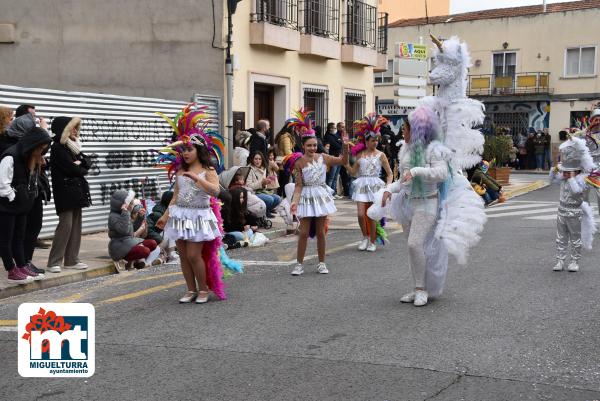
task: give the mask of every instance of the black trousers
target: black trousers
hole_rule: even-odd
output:
[[[24,253],[26,261],[30,261],[32,260],[36,242],[42,227],[43,213],[43,201],[41,197],[37,197],[31,210],[28,214],[24,241]]]
[[[2,229],[0,229],[0,253],[4,266],[7,271],[11,270],[15,265],[22,268],[26,263],[23,245],[24,241],[27,221],[27,214],[10,214],[0,212],[0,220],[2,223]]]

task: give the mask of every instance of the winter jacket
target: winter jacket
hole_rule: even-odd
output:
[[[478,166],[473,173],[471,180],[472,183],[476,183],[481,185],[483,184],[488,188],[496,192],[500,191],[502,187],[499,183],[490,176],[482,171]]]
[[[255,192],[261,192],[263,189],[262,181],[266,178],[266,172],[263,168],[259,168],[253,165],[250,165],[250,172],[247,178],[246,183],[246,187],[251,189]]]
[[[157,227],[156,226],[156,222],[163,216],[165,212],[168,208],[173,196],[173,191],[168,191],[164,192],[159,203],[154,206],[151,213],[147,216],[146,220],[148,229],[148,234],[145,238],[155,240],[159,244],[163,241],[163,230]]]
[[[340,155],[342,151],[343,142],[340,133],[336,131],[335,133],[327,132],[324,138],[324,143],[325,145],[329,144],[329,154],[336,157]]]
[[[91,199],[88,182],[85,178],[91,165],[87,157],[82,153],[75,154],[67,145],[71,129],[80,123],[80,118],[58,117],[52,121],[52,131],[55,135],[51,149],[50,166],[56,213],[84,208],[91,205]],[[75,164],[74,161],[80,161],[79,165]]]
[[[51,141],[50,137],[44,129],[34,127],[24,135],[20,141],[6,150],[0,157],[0,212],[15,214],[20,214],[29,212],[39,192],[38,183],[39,176],[31,173],[28,166],[27,155],[37,147],[43,144],[49,144]]]
[[[295,145],[295,141],[292,135],[287,132],[283,132],[277,139],[277,156],[286,156],[292,153]]]
[[[268,142],[266,136],[262,133],[256,131],[252,133],[249,145],[249,154],[251,154],[255,151],[259,151],[262,152],[264,158],[266,158],[268,154]]]
[[[121,209],[128,195],[128,191],[122,190],[117,190],[112,194],[110,202],[110,211],[108,219],[108,235],[110,239],[109,246],[109,254],[112,260],[118,261],[125,258],[132,248],[142,242],[143,239],[133,237],[133,228],[130,211]]]

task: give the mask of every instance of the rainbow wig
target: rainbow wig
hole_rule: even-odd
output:
[[[302,136],[315,136],[315,132],[313,128],[313,120],[310,118],[313,112],[309,111],[303,107],[298,110],[292,112],[292,117],[289,118],[285,123],[287,127],[292,127],[296,132]]]
[[[358,153],[366,148],[366,141],[372,137],[378,138],[381,136],[380,132],[381,126],[388,121],[383,116],[377,115],[374,111],[365,116],[360,120],[355,121],[353,124],[355,139],[351,145],[351,153],[355,157]]]
[[[424,106],[419,107],[409,114],[408,118],[410,126],[410,144],[418,144],[425,147],[431,142],[438,139],[440,129],[438,116],[433,110]]]

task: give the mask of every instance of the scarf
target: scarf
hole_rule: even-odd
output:
[[[81,147],[82,147],[81,143],[78,139],[74,141],[73,139],[67,138],[64,144],[71,153],[76,156],[80,154],[81,152]]]

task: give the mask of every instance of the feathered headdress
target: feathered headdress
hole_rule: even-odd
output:
[[[313,121],[311,118],[312,112],[308,110],[303,107],[301,107],[298,111],[293,111],[292,116],[285,122],[287,127],[292,127],[298,133],[303,136],[315,136],[315,132],[312,125]]]
[[[381,134],[380,133],[381,126],[388,121],[382,116],[372,112],[365,116],[360,120],[358,120],[353,123],[353,127],[355,139],[350,152],[355,156],[366,147],[366,140],[372,137],[378,138]]]
[[[286,173],[290,174],[293,172],[295,165],[296,161],[302,157],[303,153],[299,152],[295,152],[285,156],[282,161],[283,166]]]
[[[156,114],[162,117],[173,129],[175,136],[175,140],[166,147],[159,150],[159,155],[157,158],[157,166],[167,169],[169,177],[171,180],[180,167],[182,162],[182,156],[179,147],[191,144],[196,145],[205,146],[210,154],[214,156],[216,160],[216,169],[219,174],[223,169],[225,146],[223,137],[215,131],[207,127],[210,122],[207,118],[209,116],[205,112],[207,106],[199,106],[195,103],[191,103],[187,105],[172,119],[162,113],[158,112]]]

